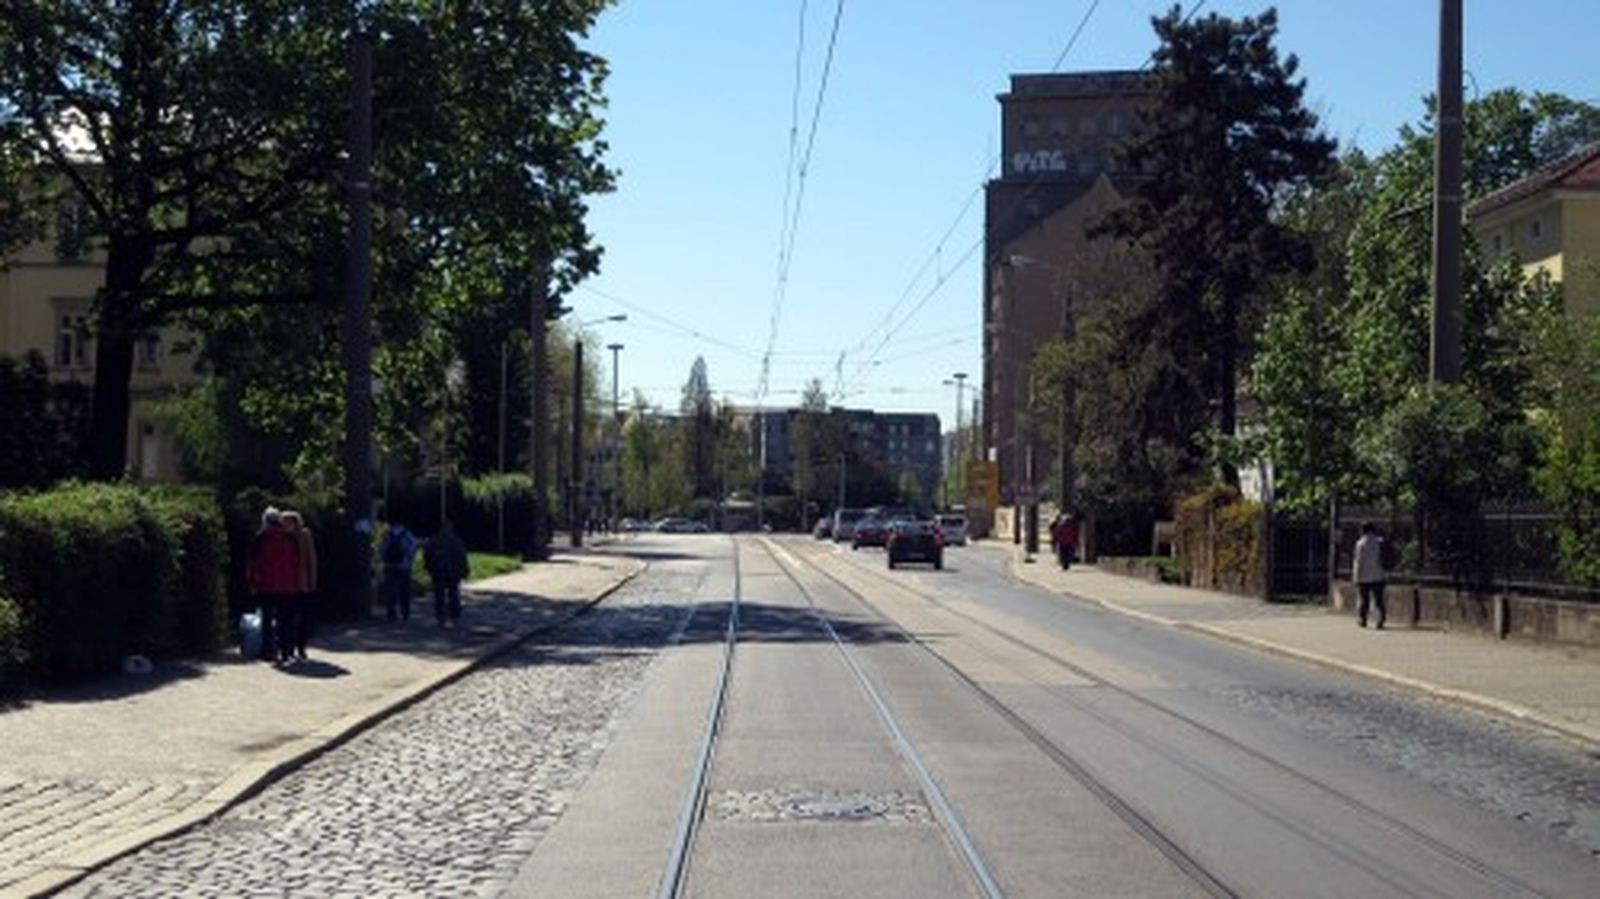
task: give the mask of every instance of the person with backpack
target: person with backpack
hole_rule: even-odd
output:
[[[429,573],[432,584],[436,619],[441,628],[459,622],[461,615],[460,584],[467,574],[469,566],[467,550],[463,541],[454,531],[450,522],[446,521],[438,534],[428,541],[424,550],[424,564]]]
[[[246,567],[246,581],[249,592],[259,605],[262,637],[260,649],[262,657],[287,661],[289,649],[283,618],[286,604],[292,603],[299,588],[301,576],[300,550],[296,538],[283,526],[279,510],[269,506],[263,513],[261,527],[253,539]]]
[[[1352,577],[1359,593],[1358,619],[1360,627],[1366,628],[1369,606],[1374,606],[1377,614],[1376,629],[1383,629],[1386,621],[1386,608],[1385,591],[1389,568],[1392,564],[1392,552],[1374,524],[1369,522],[1362,525],[1361,535],[1354,548]]]
[[[383,568],[382,592],[384,596],[387,621],[409,621],[411,594],[410,573],[416,549],[416,538],[399,522],[391,522],[380,547],[380,556]]]

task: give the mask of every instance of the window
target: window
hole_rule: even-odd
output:
[[[1494,253],[1499,254],[1503,249],[1503,235],[1496,233],[1492,239],[1492,249]]]
[[[87,369],[92,365],[91,342],[87,302],[67,302],[56,304],[55,327],[54,361],[56,368],[69,369]]]
[[[1095,117],[1090,115],[1085,115],[1079,122],[1079,132],[1081,136],[1091,136],[1095,134],[1097,130],[1097,123]]]
[[[1531,240],[1539,240],[1542,236],[1543,231],[1542,226],[1542,219],[1538,218],[1533,218],[1529,224],[1529,236]]]
[[[160,340],[159,335],[147,335],[137,343],[136,360],[139,367],[149,369],[158,367],[160,358]]]
[[[1106,129],[1108,134],[1114,136],[1119,136],[1124,133],[1126,126],[1126,117],[1124,113],[1118,112],[1114,112],[1107,117],[1106,124]]]

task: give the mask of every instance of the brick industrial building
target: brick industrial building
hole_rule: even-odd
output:
[[[1012,76],[1009,92],[999,95],[1002,124],[1002,166],[1000,176],[987,183],[983,296],[984,347],[983,394],[983,440],[987,457],[998,462],[1002,505],[1016,501],[1021,485],[1028,483],[1026,446],[1034,444],[1034,484],[1048,484],[1057,453],[1036,434],[1027,434],[1024,414],[1029,404],[1028,366],[1039,344],[1064,332],[1069,315],[1078,313],[1108,279],[1125,283],[1134,277],[1108,256],[1105,241],[1090,245],[1085,228],[1128,195],[1139,174],[1119,170],[1113,150],[1135,128],[1138,107],[1152,95],[1150,76],[1136,70]]]

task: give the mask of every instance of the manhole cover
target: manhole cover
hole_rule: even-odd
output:
[[[919,797],[898,792],[880,793],[774,789],[759,791],[725,791],[711,796],[708,803],[710,813],[718,820],[742,820],[760,822],[854,822],[877,821],[892,823],[926,823],[932,820],[931,813]]]

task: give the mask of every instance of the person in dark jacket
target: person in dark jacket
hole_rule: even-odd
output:
[[[424,563],[433,584],[434,607],[436,618],[440,626],[448,626],[460,620],[461,612],[460,584],[467,574],[469,566],[467,550],[463,542],[453,529],[452,525],[446,520],[438,534],[429,540],[424,550]]]
[[[291,646],[282,623],[285,605],[294,602],[301,582],[302,571],[300,551],[297,539],[282,525],[280,511],[270,506],[263,514],[262,526],[253,540],[246,571],[247,588],[260,605],[262,625],[262,656],[270,658],[275,655],[280,661],[288,661]]]
[[[1065,571],[1076,558],[1077,532],[1076,522],[1069,512],[1061,512],[1051,527],[1050,538],[1052,547],[1056,554],[1061,568]]]
[[[416,540],[409,530],[397,522],[391,522],[380,547],[380,553],[383,569],[383,588],[387,621],[409,621],[411,594],[411,570],[417,547]]]

